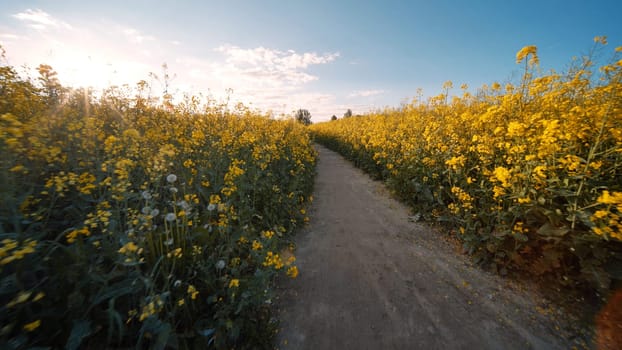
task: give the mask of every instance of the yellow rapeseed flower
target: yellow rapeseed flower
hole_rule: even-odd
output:
[[[539,61],[537,54],[537,48],[536,46],[530,45],[531,46],[526,46],[521,49],[521,50],[517,52],[516,57],[516,64],[520,63],[528,57],[531,56],[528,62],[529,62],[530,65],[536,65],[540,62]]]
[[[25,330],[28,332],[31,332],[38,328],[41,324],[41,320],[37,320],[30,323],[24,325],[23,328]]]
[[[256,251],[259,250],[260,250],[264,247],[263,246],[259,241],[255,240],[253,240],[252,245],[252,249]]]
[[[263,231],[261,235],[267,239],[269,239],[273,237],[275,233],[274,231],[270,230],[266,231]]]
[[[187,291],[187,292],[191,297],[192,300],[195,300],[197,297],[199,293],[194,285],[189,285]]]
[[[511,185],[509,181],[511,177],[511,173],[510,172],[507,168],[503,167],[496,167],[494,171],[493,172],[495,179],[501,183],[503,187],[510,187]]]
[[[117,251],[122,254],[133,253],[137,251],[138,251],[139,247],[133,242],[131,241],[127,243]]]
[[[296,266],[292,266],[288,268],[286,273],[288,277],[295,278],[297,277],[299,272],[297,267]]]
[[[18,304],[24,303],[25,302],[29,299],[32,294],[33,293],[29,291],[27,292],[21,292],[11,301],[6,305],[9,308],[13,307]]]

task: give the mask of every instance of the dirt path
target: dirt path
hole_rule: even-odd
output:
[[[541,301],[504,280],[473,267],[467,258],[455,253],[451,245],[439,239],[439,235],[427,226],[408,221],[409,212],[403,205],[391,199],[382,185],[372,180],[337,154],[319,146],[320,157],[310,226],[297,236],[297,262],[301,273],[297,279],[282,282],[277,303],[282,326],[277,338],[276,347],[282,349],[562,349],[569,349],[574,345],[562,335],[551,315],[545,316],[538,305]]]

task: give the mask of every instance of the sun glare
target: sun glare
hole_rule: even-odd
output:
[[[128,84],[132,85],[142,79],[146,78],[148,73],[148,69],[142,65],[134,62],[125,62],[121,59],[107,60],[96,57],[83,52],[72,52],[65,52],[51,64],[58,73],[60,81],[67,85],[75,87],[91,87],[97,90],[105,89],[110,86]]]

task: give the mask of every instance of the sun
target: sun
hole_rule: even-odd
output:
[[[112,86],[120,86],[126,84],[133,85],[142,79],[147,78],[148,72],[143,65],[136,62],[129,62],[122,58],[118,57],[108,57],[104,56],[77,50],[67,50],[60,53],[53,61],[50,65],[57,71],[59,79],[63,85],[76,88],[81,87],[88,87],[97,90],[102,90]]]

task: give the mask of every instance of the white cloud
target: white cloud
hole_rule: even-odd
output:
[[[0,33],[0,39],[7,40],[15,40],[20,39],[20,36],[14,34],[6,33]]]
[[[299,85],[319,79],[303,70],[310,66],[329,63],[339,57],[339,53],[332,53],[320,55],[313,52],[308,52],[299,54],[292,50],[283,51],[261,47],[250,49],[245,49],[232,45],[227,44],[219,47],[214,50],[217,52],[222,53],[225,57],[226,64],[222,65],[219,69],[224,74],[235,76],[241,79],[265,83],[263,85],[281,86],[285,84]]]
[[[244,48],[231,44],[221,45],[200,56],[190,53],[192,49],[183,37],[163,38],[135,27],[109,21],[99,20],[57,18],[41,10],[27,10],[13,15],[17,24],[10,27],[0,26],[2,44],[6,49],[9,60],[15,66],[26,65],[33,68],[42,63],[51,65],[57,72],[62,83],[69,86],[89,86],[100,89],[113,85],[133,84],[143,79],[152,82],[153,93],[158,94],[162,87],[160,83],[149,78],[150,71],[162,76],[162,63],[167,62],[169,76],[175,76],[168,91],[181,97],[182,93],[202,94],[222,102],[230,88],[233,92],[230,100],[231,106],[240,101],[262,111],[271,111],[274,115],[289,114],[300,108],[306,108],[312,113],[314,121],[325,120],[352,107],[339,104],[336,95],[311,90],[308,83],[322,78],[309,72],[310,67],[332,63],[339,58],[339,53],[300,52],[266,47]]]
[[[376,89],[374,90],[362,90],[354,91],[347,96],[351,98],[356,97],[367,97],[384,94],[386,90],[380,90]]]
[[[299,108],[309,109],[313,116],[322,116],[331,112],[337,98],[331,94],[309,91],[306,84],[320,78],[305,71],[312,65],[328,64],[340,57],[338,53],[319,54],[312,52],[298,53],[292,50],[285,51],[271,48],[259,47],[247,49],[228,44],[214,48],[215,52],[221,54],[222,58],[207,59],[191,56],[181,57],[175,61],[182,68],[178,79],[187,83],[186,87],[192,90],[209,91],[210,95],[221,98],[227,89],[233,89],[232,102],[241,102],[249,104],[253,107],[266,111],[270,110],[275,115],[288,114]]]
[[[137,44],[141,44],[146,41],[156,41],[156,37],[149,35],[145,35],[141,33],[141,32],[134,28],[128,28],[130,27],[122,29],[121,29],[123,33],[130,42]]]
[[[67,29],[72,29],[72,26],[65,22],[57,19],[53,17],[49,14],[39,9],[31,10],[33,9],[26,9],[25,11],[12,15],[12,17],[24,22],[28,23],[28,26],[35,29],[42,30],[48,29],[50,27],[61,27]]]

